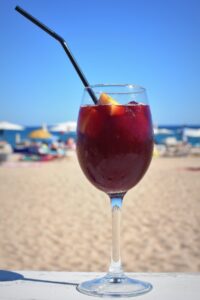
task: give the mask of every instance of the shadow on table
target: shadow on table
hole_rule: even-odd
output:
[[[69,282],[53,281],[49,280],[45,280],[29,278],[24,277],[22,274],[10,271],[2,270],[0,270],[0,282],[21,280],[26,281],[36,282],[45,283],[59,284],[68,285],[72,285],[76,286],[79,284],[77,283]]]

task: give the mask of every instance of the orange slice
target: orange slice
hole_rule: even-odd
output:
[[[98,104],[101,105],[110,105],[110,114],[113,115],[117,115],[121,114],[120,104],[115,100],[111,97],[105,93],[102,93],[100,96],[99,101],[98,99]]]
[[[106,94],[107,93],[102,93],[100,96],[98,103],[102,105],[119,105],[119,103],[111,97]]]

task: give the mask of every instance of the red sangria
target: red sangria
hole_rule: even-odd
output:
[[[122,268],[120,254],[120,227],[121,209],[124,195],[141,180],[148,168],[152,157],[153,147],[153,133],[150,108],[147,103],[145,89],[141,87],[133,85],[98,85],[85,89],[84,102],[80,109],[79,114],[77,130],[77,154],[80,165],[85,175],[94,186],[108,194],[111,200],[112,216],[112,252],[110,268],[108,273],[103,277],[81,283],[77,288],[79,291],[88,295],[117,297],[128,296],[136,296],[147,292],[152,289],[152,284],[130,278],[125,275]],[[97,104],[91,104],[89,89],[95,94],[97,100]]]
[[[126,105],[102,105],[82,106],[79,113],[78,126],[77,153],[80,165],[84,173],[91,183],[100,189],[110,194],[111,193],[125,192],[136,185],[144,175],[151,161],[153,145],[153,139],[150,110],[148,105],[136,103],[131,103]]]

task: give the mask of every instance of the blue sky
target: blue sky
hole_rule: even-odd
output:
[[[161,1],[136,0],[39,0],[0,0],[0,119],[25,125],[38,125],[43,123],[52,124],[69,120],[76,120],[81,101],[83,86],[76,73],[59,43],[14,10],[15,6],[19,5],[59,34],[64,37],[82,69],[91,84],[100,83],[134,83],[146,87],[154,121],[157,124],[200,124],[200,0],[173,0]]]

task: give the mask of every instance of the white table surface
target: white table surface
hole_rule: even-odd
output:
[[[0,300],[68,300],[86,299],[90,300],[94,299],[96,300],[99,298],[82,294],[76,290],[76,285],[80,282],[104,275],[101,273],[57,272],[35,271],[6,271],[0,270]],[[138,300],[190,300],[200,300],[200,273],[128,273],[128,276],[150,282],[153,286],[153,290],[146,294],[132,298],[138,298]],[[3,281],[7,276],[8,281]],[[129,299],[127,298],[119,298],[122,299]],[[109,297],[104,297],[109,299]]]

